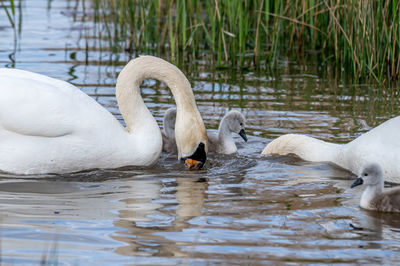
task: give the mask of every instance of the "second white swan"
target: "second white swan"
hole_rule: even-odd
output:
[[[358,175],[361,168],[365,163],[373,161],[381,165],[384,170],[385,181],[396,183],[400,183],[400,139],[399,135],[400,129],[400,116],[388,120],[375,128],[346,144],[336,144],[327,142],[303,135],[293,134],[289,134],[279,137],[268,144],[261,154],[276,154],[280,155],[295,154],[304,160],[318,162],[331,162],[344,168]]]

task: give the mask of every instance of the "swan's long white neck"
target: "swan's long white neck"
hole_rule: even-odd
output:
[[[198,125],[204,126],[201,116],[197,109],[193,93],[189,82],[183,73],[175,66],[165,61],[155,57],[149,56],[142,56],[129,62],[124,68],[118,76],[116,88],[116,95],[120,110],[126,124],[126,129],[130,134],[141,135],[142,144],[146,143],[148,149],[153,149],[155,148],[161,152],[161,148],[162,142],[161,133],[156,121],[147,108],[140,94],[140,85],[146,79],[156,79],[167,84],[173,95],[176,102],[177,110],[176,126],[175,132],[177,143],[179,158],[192,155],[198,144],[193,142],[199,139],[206,139],[202,135],[205,132],[199,132]],[[191,133],[187,135],[187,130]],[[207,145],[206,140],[203,144]],[[201,138],[196,136],[202,136]]]
[[[276,139],[269,143],[262,153],[265,154],[276,154],[281,155],[294,154],[305,160],[310,161],[319,162],[326,161],[330,161],[339,165],[342,165],[341,152],[342,148],[342,144],[335,144],[326,142],[310,137],[302,135],[294,134],[288,134],[280,137]]]

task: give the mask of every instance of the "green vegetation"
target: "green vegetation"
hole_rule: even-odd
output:
[[[378,1],[352,0],[223,0],[93,0],[95,13],[94,20],[106,31],[112,48],[153,54],[169,52],[171,60],[200,59],[211,59],[218,67],[259,68],[257,69],[273,68],[279,57],[287,57],[296,59],[315,58],[321,63],[329,62],[335,64],[338,69],[344,69],[356,79],[374,78],[380,82],[398,80],[400,68],[399,52],[400,38],[400,0],[382,0]]]
[[[22,0],[17,1],[11,0],[6,1],[4,0],[0,0],[0,9],[3,9],[7,17],[11,27],[13,28],[14,36],[14,54],[16,50],[17,42],[17,37],[21,32],[22,17],[21,12],[22,5],[21,4]],[[15,62],[13,57],[12,56],[8,57],[11,59],[13,63]],[[15,11],[17,10],[18,12]]]
[[[13,28],[15,28],[15,24],[14,20],[15,16],[15,9],[14,0],[9,0],[9,8],[5,3],[5,1],[1,0],[0,1],[1,8],[5,11],[5,12],[10,23]]]

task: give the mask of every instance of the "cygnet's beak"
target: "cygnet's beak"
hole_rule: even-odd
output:
[[[364,184],[363,183],[363,179],[359,177],[355,180],[355,182],[351,185],[351,189],[352,188],[356,186]]]
[[[242,137],[245,142],[249,141],[248,140],[247,136],[244,129],[241,129],[238,134]]]
[[[206,158],[205,146],[204,143],[200,142],[195,152],[191,156],[184,158],[181,159],[184,160],[186,167],[188,167],[189,170],[201,169],[204,164],[205,164]]]

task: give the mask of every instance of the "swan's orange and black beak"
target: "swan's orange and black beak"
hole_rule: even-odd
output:
[[[205,163],[206,159],[207,155],[206,157],[205,147],[204,143],[200,142],[195,152],[191,156],[181,159],[185,162],[186,168],[187,166],[189,170],[201,169]]]

